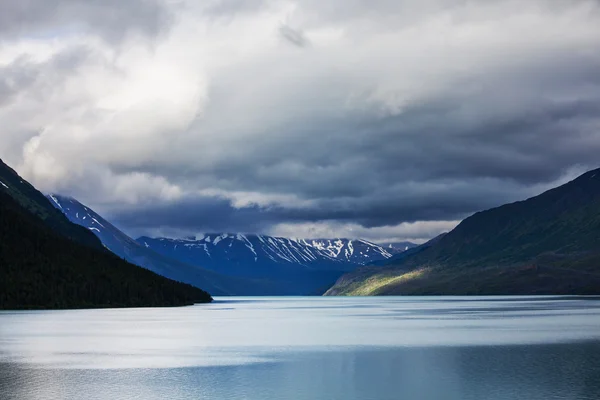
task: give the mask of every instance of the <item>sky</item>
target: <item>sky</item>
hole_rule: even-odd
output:
[[[0,157],[42,191],[74,196],[131,235],[176,236],[214,232],[260,233],[294,237],[351,237],[381,242],[407,240],[421,242],[451,228],[473,212],[530,197],[600,165],[600,2],[587,0],[470,1],[460,0],[211,0],[197,1],[175,0],[0,0]]]

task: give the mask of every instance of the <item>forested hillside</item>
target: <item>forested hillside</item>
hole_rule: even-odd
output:
[[[343,276],[327,293],[331,295],[350,294],[368,295],[377,294],[600,294],[600,169],[587,172],[576,179],[532,198],[477,213],[461,222],[456,228],[430,245],[417,248],[385,266],[360,269]]]
[[[209,294],[195,287],[170,280],[120,259],[96,244],[97,240],[92,234],[90,241],[85,233],[76,237],[61,234],[65,231],[78,233],[82,228],[69,227],[70,222],[61,223],[62,213],[55,216],[48,212],[45,219],[22,203],[37,204],[37,199],[21,198],[17,201],[13,196],[9,185],[21,182],[8,182],[3,175],[0,187],[0,309],[111,307],[173,306],[212,301]],[[35,206],[38,211],[47,207],[41,202],[41,207]],[[58,227],[55,223],[46,224],[49,219],[53,222],[58,221]],[[48,202],[47,210],[55,210]]]

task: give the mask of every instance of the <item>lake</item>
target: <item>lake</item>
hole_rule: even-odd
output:
[[[514,399],[600,399],[600,299],[570,297],[367,297],[363,298],[311,297],[217,298],[213,304],[175,308],[0,312],[0,399],[308,399],[471,399],[475,400]]]

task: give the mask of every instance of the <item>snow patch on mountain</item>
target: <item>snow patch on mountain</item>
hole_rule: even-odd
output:
[[[58,200],[55,195],[51,194],[49,196],[51,200],[55,203],[58,208],[62,210],[63,208],[59,201]]]
[[[189,263],[206,266],[212,266],[217,270],[230,267],[232,263],[244,268],[267,268],[275,265],[279,267],[287,265],[309,269],[319,269],[350,270],[358,266],[390,258],[392,254],[381,246],[364,240],[357,240],[340,238],[332,239],[308,239],[286,238],[252,234],[243,234],[217,233],[215,234],[206,234],[201,238],[192,239],[188,238],[173,239],[169,238],[153,238],[143,237],[138,239],[139,243],[143,244],[164,255]]]

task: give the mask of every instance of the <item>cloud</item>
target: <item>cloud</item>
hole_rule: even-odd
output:
[[[283,24],[279,27],[279,32],[282,37],[294,45],[298,47],[305,47],[309,43],[307,38],[305,36],[302,31],[293,28],[287,25]]]
[[[204,232],[208,230],[278,232],[309,232],[309,227],[343,236],[352,228],[372,240],[403,237],[422,239],[440,232],[406,230],[406,226],[444,226],[479,210],[530,196],[597,165],[600,141],[600,6],[596,1],[529,1],[498,0],[482,2],[428,0],[419,2],[381,0],[323,1],[135,1],[122,6],[112,2],[7,2],[0,20],[0,136],[0,156],[42,189],[72,195],[107,214],[130,232]],[[44,12],[50,3],[57,12]]]
[[[132,0],[124,3],[116,0],[88,0],[84,2],[76,0],[34,0],[22,1],[0,0],[0,8],[2,12],[0,16],[0,40],[10,41],[26,38],[42,40],[50,40],[63,36],[72,36],[84,34],[98,34],[104,39],[113,42],[119,42],[128,34],[133,34],[153,36],[157,35],[170,23],[171,14],[166,5],[159,0]]]
[[[421,244],[443,232],[447,232],[454,228],[461,221],[420,221],[411,223],[403,223],[393,226],[382,226],[371,228],[366,228],[358,224],[318,223],[286,224],[279,224],[273,227],[272,231],[274,235],[285,237],[308,238],[335,238],[339,237],[355,239],[362,239],[380,243],[389,243],[405,241],[410,241],[414,243]]]

